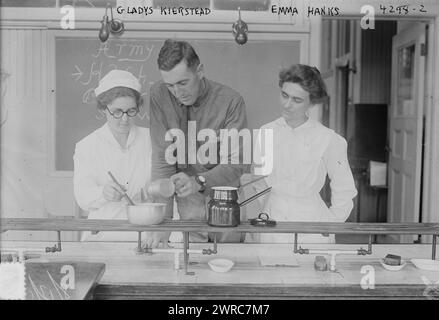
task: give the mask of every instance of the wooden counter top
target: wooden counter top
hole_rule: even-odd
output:
[[[63,252],[43,254],[37,261],[69,261],[102,262],[106,264],[106,270],[94,293],[96,299],[126,298],[133,299],[139,298],[156,299],[172,298],[179,299],[204,299],[208,298],[223,299],[243,298],[260,299],[297,298],[387,298],[394,299],[417,298],[426,299],[432,291],[424,282],[428,281],[432,284],[439,281],[439,272],[418,270],[410,261],[400,272],[386,271],[378,261],[389,253],[400,255],[406,260],[413,258],[429,258],[431,245],[374,245],[372,255],[365,256],[351,255],[337,255],[337,271],[316,271],[313,266],[314,255],[295,255],[300,266],[294,267],[261,266],[261,257],[280,257],[292,254],[292,244],[218,244],[218,253],[214,255],[191,254],[189,269],[196,274],[187,276],[182,269],[174,271],[174,258],[173,254],[159,253],[150,255],[134,253],[138,243],[130,242],[111,243],[97,242],[80,243],[74,242],[63,242]],[[214,273],[206,263],[211,259],[220,257],[234,260],[235,266],[227,273]],[[3,248],[21,247],[41,249],[50,244],[46,242],[26,242],[6,241],[1,243]],[[357,250],[361,245],[344,245],[304,244],[307,248]],[[371,276],[374,272],[375,289],[362,289],[361,282],[365,275]],[[190,249],[203,249],[211,248],[213,244],[191,244]]]

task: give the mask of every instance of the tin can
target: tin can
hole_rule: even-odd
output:
[[[238,203],[238,188],[232,187],[213,187],[211,191],[211,199],[208,204],[208,224],[212,226],[223,227],[234,227],[240,225],[240,206]]]

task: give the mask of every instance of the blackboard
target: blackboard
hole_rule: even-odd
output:
[[[111,70],[116,68],[130,71],[140,79],[145,102],[144,111],[140,113],[137,123],[142,126],[149,126],[147,114],[149,107],[149,89],[152,83],[160,79],[160,74],[157,67],[157,55],[165,39],[111,39],[104,44],[100,43],[97,37],[61,37],[55,37],[56,77],[55,102],[55,171],[73,171],[73,157],[75,143],[102,125],[105,121],[104,115],[96,110],[93,90],[104,75]],[[246,101],[249,128],[258,128],[263,124],[273,120],[280,115],[278,99],[279,92],[278,83],[279,68],[300,62],[300,41],[259,40],[249,42],[243,46],[237,45],[232,38],[228,40],[199,40],[185,39],[193,45],[204,65],[205,73],[208,78],[225,84],[240,92]]]

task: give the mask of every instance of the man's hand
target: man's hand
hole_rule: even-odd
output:
[[[146,232],[146,237],[144,241],[142,246],[145,248],[158,248],[160,243],[164,244],[163,245],[163,248],[169,248],[168,241],[170,236],[170,232]]]
[[[174,183],[177,195],[177,196],[182,197],[186,197],[197,192],[201,189],[201,186],[196,182],[195,177],[190,177],[186,174],[182,172],[180,172],[170,177],[171,181]]]
[[[126,190],[121,189],[118,184],[112,181],[110,181],[104,186],[103,191],[103,196],[106,200],[110,201],[115,202],[121,201],[123,194]]]

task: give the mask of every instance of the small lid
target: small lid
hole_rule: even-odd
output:
[[[211,189],[219,191],[237,191],[238,189],[237,187],[225,186],[215,186],[217,187],[212,187]]]
[[[249,220],[252,225],[259,226],[274,226],[276,225],[276,221],[272,219],[270,219],[268,214],[263,212],[261,212],[258,216],[258,218],[250,219]]]

